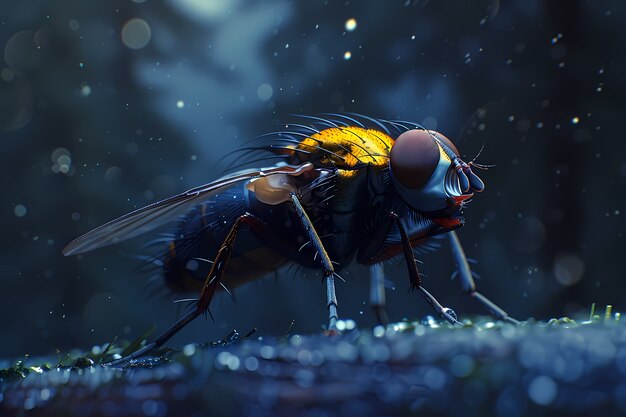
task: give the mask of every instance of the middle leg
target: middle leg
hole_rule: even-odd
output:
[[[335,289],[335,271],[329,256],[324,247],[321,240],[310,219],[296,194],[292,192],[291,198],[301,223],[308,235],[310,242],[317,252],[317,257],[320,261],[323,271],[324,279],[326,283],[327,293],[327,306],[329,314],[329,321],[328,330],[332,331],[336,330],[336,324],[338,320],[338,304]]]

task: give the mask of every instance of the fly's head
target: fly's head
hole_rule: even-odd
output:
[[[463,221],[460,213],[464,203],[476,193],[484,190],[485,186],[481,179],[472,171],[471,166],[463,161],[455,145],[447,138],[439,132],[415,129],[403,133],[396,139],[391,149],[389,161],[392,182],[395,189],[403,200],[413,209],[422,213],[427,217],[432,219],[440,226],[446,229],[452,229],[461,225]]]

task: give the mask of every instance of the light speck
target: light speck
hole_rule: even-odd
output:
[[[344,54],[344,60],[350,60],[350,59],[352,55],[350,51],[346,51]]]
[[[0,72],[0,76],[4,81],[9,82],[13,80],[15,76],[15,72],[11,69],[9,68],[5,68]]]
[[[91,93],[91,89],[89,85],[85,83],[82,83],[81,86],[81,91],[80,89],[81,96],[86,97],[90,95]]]
[[[58,148],[53,151],[51,158],[53,163],[52,170],[55,174],[56,173],[70,174],[72,161],[70,152],[64,148]]]
[[[529,386],[528,390],[528,394],[531,399],[536,403],[540,405],[550,405],[555,399],[557,395],[558,391],[557,385],[550,377],[544,376],[539,376],[532,381]]]
[[[270,99],[273,95],[273,90],[272,86],[266,83],[264,83],[259,86],[257,90],[257,94],[258,98],[262,101],[266,101]]]
[[[575,284],[581,280],[583,276],[585,267],[584,263],[581,258],[572,254],[564,254],[556,257],[554,264],[554,276],[559,283],[564,286],[570,286]]]
[[[579,117],[576,116],[572,118],[571,121],[572,124],[578,124],[580,121]]]
[[[136,50],[144,48],[149,42],[151,38],[151,31],[150,27],[146,21],[139,18],[134,18],[127,21],[122,28],[121,35],[122,41],[126,47]]]
[[[27,212],[27,208],[23,205],[21,204],[17,204],[14,208],[14,214],[18,217],[23,217],[25,216]]]
[[[178,100],[176,103],[176,107],[180,109],[184,108],[185,104],[183,100]]]
[[[357,26],[357,22],[356,19],[352,18],[349,19],[345,21],[345,29],[349,32],[351,32],[355,30]]]
[[[188,344],[184,346],[183,350],[183,354],[188,357],[193,356],[196,351],[196,346],[193,344]]]

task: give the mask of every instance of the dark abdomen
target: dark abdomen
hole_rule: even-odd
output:
[[[162,258],[164,279],[167,286],[174,291],[183,292],[195,292],[200,290],[211,268],[210,262],[214,259],[224,239],[237,218],[249,211],[242,186],[236,186],[231,189],[190,210],[178,223],[173,240],[169,242],[168,249]],[[264,244],[254,231],[244,225],[240,229],[227,269],[221,281],[229,288],[236,287],[275,271],[287,262],[285,258]]]

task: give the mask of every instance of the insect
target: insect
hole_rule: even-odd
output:
[[[300,116],[301,123],[288,124],[281,130],[261,136],[256,143],[241,150],[254,156],[269,157],[281,160],[268,168],[242,170],[124,215],[93,230],[69,243],[62,252],[66,255],[78,254],[131,238],[176,221],[177,230],[167,243],[168,249],[161,258],[165,282],[172,289],[200,293],[193,309],[152,342],[123,360],[133,359],[159,347],[193,319],[207,312],[216,293],[246,284],[290,262],[321,270],[325,284],[330,330],[336,329],[338,310],[335,282],[342,267],[355,259],[360,264],[370,265],[371,304],[380,323],[386,323],[383,262],[398,256],[406,257],[410,287],[419,292],[441,317],[452,323],[458,323],[455,313],[442,305],[423,287],[414,256],[414,249],[425,246],[434,235],[448,234],[462,290],[499,319],[518,322],[477,290],[467,260],[455,230],[464,224],[462,210],[469,199],[486,188],[472,168],[485,168],[474,162],[465,163],[454,144],[442,134],[409,122],[380,120],[353,114],[320,117]]]

